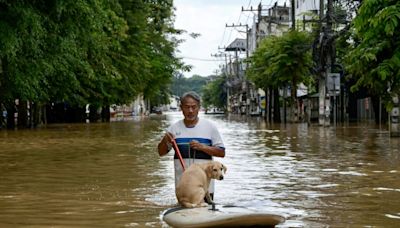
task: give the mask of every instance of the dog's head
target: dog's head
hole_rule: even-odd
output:
[[[210,178],[219,180],[223,180],[224,176],[224,172],[225,174],[227,170],[226,166],[221,163],[217,161],[213,161],[209,163],[207,170],[207,174]]]

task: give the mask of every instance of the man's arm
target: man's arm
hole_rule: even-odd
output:
[[[212,156],[219,157],[224,157],[225,155],[225,150],[222,148],[213,146],[209,146],[202,144],[197,141],[194,140],[190,142],[190,147],[197,150],[202,151]]]
[[[170,135],[172,134],[166,133],[160,142],[159,141],[158,148],[158,152],[160,156],[164,156],[165,155],[170,151],[172,147],[171,140],[173,140],[173,136]]]

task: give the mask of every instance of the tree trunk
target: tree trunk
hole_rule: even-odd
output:
[[[6,126],[5,125],[6,120],[4,116],[3,115],[4,110],[5,112],[5,108],[4,108],[2,103],[0,101],[0,129],[1,129]]]
[[[297,97],[297,87],[295,83],[292,83],[291,90],[291,119],[292,123],[296,123],[299,122],[299,107]]]
[[[90,106],[89,104],[89,119],[90,123],[92,123],[99,122],[97,121],[101,118],[98,112],[99,106],[91,104]]]
[[[41,107],[42,112],[41,110],[42,115],[40,116],[41,122],[43,122],[46,126],[48,122],[47,115],[48,117],[47,108],[48,105],[47,104],[42,106]]]
[[[32,102],[31,105],[31,115],[32,123],[31,127],[35,128],[39,125],[40,117],[40,106],[38,102]]]
[[[18,109],[18,113],[17,124],[18,128],[22,129],[27,128],[28,124],[28,116],[27,101],[23,100],[19,100]]]
[[[56,103],[52,104],[48,104],[46,107],[46,117],[47,123],[65,123],[66,118],[65,111],[66,108],[64,103]]]
[[[273,92],[274,101],[273,114],[273,122],[276,123],[281,123],[280,107],[279,96],[279,91],[278,89],[274,89]]]
[[[379,109],[380,107],[379,96],[377,96],[371,95],[372,106],[375,114],[375,122],[376,124],[383,123],[387,123],[388,117],[388,113],[384,107],[381,107],[381,113],[380,113]],[[381,114],[382,116],[378,116]]]
[[[15,127],[15,120],[14,115],[16,111],[16,108],[14,102],[9,102],[6,104],[7,116],[7,128],[10,129],[14,129]]]
[[[110,106],[108,105],[104,106],[102,108],[101,114],[102,122],[110,122]]]
[[[67,124],[68,123],[82,123],[86,122],[86,107],[78,107],[66,106],[65,115]]]
[[[269,91],[268,94],[268,98],[266,96],[266,99],[268,99],[268,105],[269,104],[267,108],[268,108],[268,122],[271,123],[272,123],[273,112],[274,102],[274,96],[273,92],[274,92],[272,88],[269,88],[268,91]]]
[[[269,112],[271,104],[269,94],[269,88],[263,88],[264,92],[265,90],[265,95],[264,100],[265,98],[264,116],[263,116],[265,121],[268,122],[269,122],[269,118],[270,112]],[[260,100],[261,102],[261,99]]]

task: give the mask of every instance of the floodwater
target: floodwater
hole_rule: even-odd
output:
[[[0,131],[0,227],[151,227],[167,227],[159,220],[162,211],[175,205],[172,154],[159,158],[155,147],[167,126],[181,118],[181,113],[168,114],[108,123],[51,125],[35,130]],[[390,138],[388,130],[367,124],[349,125],[329,128],[314,126],[309,127],[305,124],[269,125],[259,119],[236,116],[205,116],[200,118],[209,118],[219,127],[226,146],[226,157],[220,160],[229,168],[225,179],[216,183],[215,203],[243,206],[266,212],[278,213],[286,218],[286,222],[278,227],[400,227],[400,138]]]

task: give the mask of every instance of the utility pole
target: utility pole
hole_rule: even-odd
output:
[[[255,112],[259,113],[258,107],[260,106],[259,101],[259,97],[256,88],[254,84],[247,80],[245,81],[247,93],[247,106],[246,104],[247,110],[247,114],[250,115],[255,113]],[[253,26],[252,32],[252,43],[251,41],[252,47],[251,47],[253,51],[253,47],[257,47],[257,39],[259,32],[259,24],[261,20],[261,12],[262,10],[261,1],[256,9],[253,9],[252,5],[249,9],[244,9],[243,5],[242,7],[242,12],[249,11],[247,12],[251,12],[254,14],[253,19],[253,25],[255,24],[255,31],[253,31],[254,27]],[[249,54],[248,53],[250,49],[249,42],[250,31],[247,27],[246,29],[247,39],[247,50],[246,48],[247,57],[246,57],[248,60]],[[256,15],[258,20],[256,23]],[[246,65],[246,70],[247,68],[247,63]]]
[[[246,27],[246,40],[247,44],[246,51],[246,58],[250,57],[248,56],[249,42],[249,32],[247,24]],[[250,8],[251,9],[244,9],[243,5],[241,11],[244,12],[252,12],[257,11],[259,12],[261,9],[261,2],[258,7],[258,9],[253,9],[252,5]],[[258,28],[258,24],[257,27],[255,34],[255,39],[252,40],[256,42],[257,42]],[[258,13],[258,19],[260,20],[260,16]],[[253,19],[253,23],[255,20],[254,15]]]
[[[243,25],[241,23],[238,25],[233,24],[231,25],[227,25],[226,23],[226,27],[234,27],[232,28],[239,27],[245,27],[246,29],[246,58],[250,57],[249,56],[248,47],[249,45],[248,26],[247,24]]]
[[[322,71],[319,80],[319,126],[330,126],[330,113],[331,111],[330,98],[327,94],[327,89],[326,91],[327,83],[327,79],[331,72],[331,66],[333,65],[334,43],[332,26],[333,24],[333,20],[332,16],[333,10],[333,0],[327,0],[327,9],[325,18],[324,16],[324,1],[320,1],[320,26],[321,30],[320,39],[320,44],[323,55],[319,57],[323,59]],[[326,21],[326,25],[323,25],[323,21]]]
[[[332,37],[332,20],[333,4],[332,0],[327,0],[326,24],[326,31],[325,29],[326,36],[328,40]],[[327,78],[331,72],[331,67],[333,62],[332,55],[332,49],[331,45],[333,45],[329,42],[327,42],[326,50],[327,48],[326,57],[326,63],[325,84],[328,80],[327,79]],[[326,107],[325,112],[325,126],[330,126],[330,113],[332,109],[331,106],[330,98],[330,94],[327,95],[325,99],[326,100],[325,105]],[[326,84],[325,85],[325,89],[327,88]]]
[[[224,57],[225,59],[225,75],[227,83],[229,84],[230,83],[229,81],[231,78],[231,72],[230,67],[228,70],[227,54],[221,52],[217,54],[211,54],[211,56],[216,57]],[[230,97],[231,91],[230,92],[231,88],[228,84],[227,86],[227,101],[226,105],[228,113],[232,112],[231,111]],[[218,49],[224,49],[226,48],[222,48],[218,47]],[[229,56],[230,58],[230,55]]]
[[[320,8],[319,15],[321,21],[322,21],[324,17],[324,1],[322,1],[324,0],[320,1],[320,5],[319,10]]]
[[[251,6],[250,9],[244,9],[244,7],[242,7],[242,12],[251,12],[254,14],[253,21],[254,25],[255,23],[255,31],[252,31],[254,37],[252,36],[251,43],[252,48],[254,47],[258,47],[258,41],[260,25],[262,18],[262,14],[261,16],[262,11],[266,11],[266,9],[262,9],[262,8],[261,1],[255,9]],[[255,113],[253,112],[262,113],[259,109],[260,105],[260,98],[257,91],[256,87],[253,83],[246,81],[246,86],[247,90],[250,100],[248,101],[249,105],[248,106],[251,114]],[[268,34],[271,34],[271,18],[269,18],[269,30]],[[247,36],[249,36],[249,32],[248,28],[246,28],[247,32]],[[249,51],[250,49],[249,45],[250,41],[248,41],[248,47]],[[267,95],[268,91],[265,91],[266,95],[265,97],[267,97]],[[248,58],[248,53],[247,56]]]
[[[229,63],[227,66],[227,72],[229,72],[228,75],[228,77],[232,77],[233,76],[232,71],[233,73],[232,64],[232,57],[229,53],[228,58],[229,56],[229,60],[228,64]],[[226,50],[226,47],[218,47],[219,50]],[[226,54],[225,56],[226,62],[227,60],[226,56],[227,58]],[[228,66],[229,64],[229,69],[228,70]]]
[[[319,125],[324,127],[325,123],[325,109],[326,109],[325,105],[326,89],[326,74],[327,73],[323,72],[325,66],[321,66],[323,71],[321,73],[319,79],[319,84],[318,89],[319,87]],[[326,34],[325,33],[322,23],[324,19],[324,1],[322,0],[320,2],[319,14],[320,24],[320,42],[321,42]],[[320,43],[321,49],[325,48],[322,43]],[[320,58],[325,58],[325,56],[320,56]],[[322,61],[326,64],[328,62]]]
[[[283,89],[284,103],[283,101],[284,107],[284,112],[283,116],[284,120],[284,124],[288,123],[287,122],[287,89],[287,85],[285,84]],[[291,13],[292,25],[291,30],[294,31],[296,30],[296,26],[295,9],[295,0],[291,0]],[[290,116],[291,116],[294,114],[292,113]]]
[[[267,11],[263,9],[262,8],[261,1],[257,7],[257,9],[253,9],[252,5],[250,8],[251,9],[244,9],[243,5],[242,8],[242,10],[240,11],[245,12],[257,12],[257,17],[256,30],[255,35],[256,33],[255,41],[257,44],[257,39],[259,32],[259,23],[260,23],[262,18],[261,13],[263,11]]]
[[[219,52],[221,53],[211,54],[211,56],[216,58],[223,57],[224,57],[225,63],[225,68],[224,66],[225,74],[228,75],[228,67],[227,58],[227,54],[225,53]]]
[[[243,25],[241,23],[238,25],[233,24],[231,25],[227,25],[226,23],[226,27],[234,27],[232,28],[239,27],[245,27],[246,31],[246,61],[249,57],[249,33],[248,26],[247,24]],[[237,73],[239,79],[239,62],[238,51],[237,49],[239,48],[236,48],[235,55],[236,55],[237,65]],[[248,96],[250,95],[248,91],[249,87],[246,79],[244,78],[243,77],[244,81],[242,82],[244,83],[247,96]],[[246,96],[246,101],[245,105],[246,109],[246,114],[249,114],[249,109],[247,106],[247,98]],[[240,113],[242,113],[242,110],[240,110]],[[242,88],[243,90],[243,85],[242,83]],[[242,97],[243,99],[243,96]]]
[[[292,25],[292,30],[294,31],[296,29],[296,25],[295,10],[295,0],[291,0],[291,9]],[[324,0],[320,0],[322,1]]]
[[[233,76],[232,72],[233,72],[231,64],[232,63],[231,61],[231,57],[232,57],[229,53],[228,56],[225,52],[224,54],[226,66],[226,70],[227,74],[228,77],[232,77]],[[219,50],[224,50],[227,48],[225,47],[218,47]],[[227,57],[229,57],[229,63],[227,58]]]

